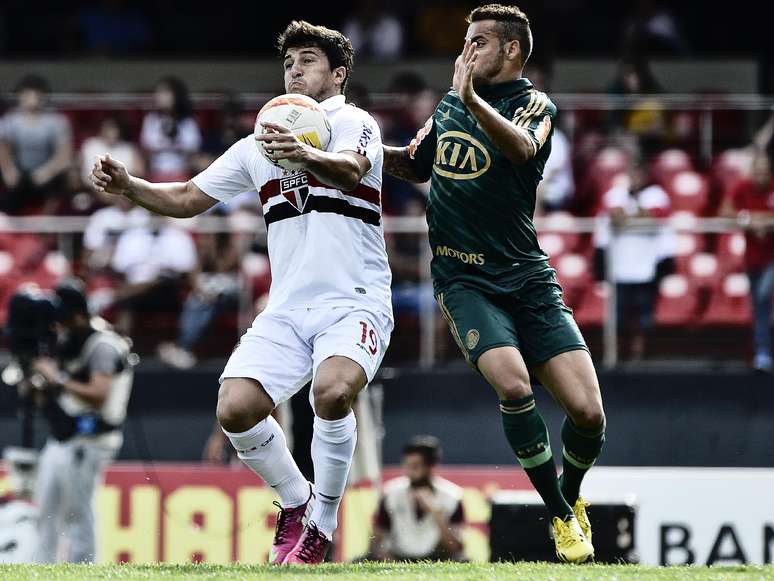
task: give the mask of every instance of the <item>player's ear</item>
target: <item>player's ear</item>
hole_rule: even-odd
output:
[[[521,60],[521,51],[520,42],[515,39],[505,42],[505,51],[506,57],[510,60]]]
[[[347,76],[347,69],[343,66],[339,66],[341,67],[336,67],[333,71],[334,80],[337,86],[341,87],[345,83]]]

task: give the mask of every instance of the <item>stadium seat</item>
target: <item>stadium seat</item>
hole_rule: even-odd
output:
[[[744,267],[744,258],[746,247],[746,240],[744,234],[737,232],[727,233],[719,234],[717,240],[717,256],[720,270],[724,274],[742,271]]]
[[[543,233],[538,235],[538,241],[540,248],[552,258],[556,258],[562,255],[566,250],[565,240],[561,234],[550,232],[552,233]]]
[[[653,179],[664,187],[668,187],[673,177],[678,173],[693,170],[693,165],[689,156],[685,151],[678,149],[668,149],[657,155],[650,168]]]
[[[551,256],[558,256],[558,254],[571,253],[577,250],[581,241],[582,235],[576,232],[572,232],[575,222],[575,217],[568,212],[559,211],[551,213],[543,217],[541,221],[539,239],[550,234],[561,238],[561,243],[555,240],[548,242],[556,248],[561,244],[561,252],[555,254],[544,248]]]
[[[677,274],[664,277],[659,286],[659,293],[657,299],[654,317],[657,325],[674,326],[690,324],[695,320],[699,305],[698,294],[687,277]]]
[[[699,253],[690,257],[687,263],[687,274],[693,285],[704,288],[717,286],[720,282],[722,278],[722,274],[717,257],[713,254],[709,253]]]
[[[578,325],[582,327],[598,327],[602,325],[606,317],[607,299],[609,293],[609,289],[606,282],[598,282],[586,288],[578,307],[574,312],[574,317]]]
[[[725,277],[720,285],[714,288],[707,308],[700,322],[705,325],[733,325],[737,326],[750,325],[752,318],[749,297],[749,282],[747,276],[741,273],[734,273]]]
[[[723,195],[727,194],[735,185],[739,181],[745,177],[749,172],[750,168],[750,157],[749,153],[741,149],[733,149],[725,151],[716,157],[713,161],[710,170],[710,175],[713,183],[721,193]]]
[[[702,234],[696,234],[685,232],[681,232],[675,235],[675,258],[677,265],[677,270],[684,273],[688,272],[688,267],[690,259],[696,254],[704,251],[706,247],[706,237]]]
[[[666,189],[670,197],[671,205],[673,211],[686,211],[698,215],[702,215],[708,205],[709,197],[709,188],[706,179],[698,173],[693,171],[682,171],[672,175],[666,187]]]

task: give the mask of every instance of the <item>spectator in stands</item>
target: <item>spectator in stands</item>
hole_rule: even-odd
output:
[[[81,181],[87,189],[92,190],[90,176],[95,158],[100,155],[107,154],[116,159],[120,160],[127,166],[127,170],[140,177],[145,176],[145,163],[139,148],[127,138],[127,131],[122,119],[118,115],[112,114],[102,120],[98,134],[85,139],[81,147],[79,165]]]
[[[143,223],[135,225],[123,232],[119,237],[112,260],[111,267],[122,278],[122,284],[116,289],[114,306],[119,310],[116,326],[122,333],[129,335],[136,315],[140,313],[178,313],[182,302],[181,296],[196,265],[196,247],[190,234],[166,219],[147,215]]]
[[[630,182],[628,186],[621,185],[615,186],[605,193],[602,200],[602,214],[609,218],[608,223],[602,225],[595,234],[595,246],[599,251],[610,254],[608,261],[600,258],[598,262],[610,264],[612,272],[608,273],[615,285],[618,329],[627,328],[630,313],[634,310],[635,316],[628,355],[635,362],[644,356],[646,338],[653,325],[653,316],[660,277],[667,274],[674,257],[674,234],[668,226],[661,224],[640,227],[631,225],[632,219],[651,218],[663,218],[669,215],[670,209],[669,197],[663,188],[650,182],[647,168],[642,162],[634,162],[629,169]]]
[[[155,93],[156,111],[147,114],[143,121],[140,139],[140,143],[148,158],[151,181],[187,181],[192,172],[192,156],[201,148],[202,140],[198,125],[192,115],[192,104],[186,85],[178,78],[169,76],[162,79],[157,85]]]
[[[740,225],[745,229],[746,239],[745,263],[750,283],[751,300],[753,307],[754,355],[753,367],[759,371],[771,373],[774,368],[774,362],[772,358],[772,297],[774,293],[774,180],[771,169],[771,161],[766,153],[760,152],[753,158],[751,179],[740,181],[723,203],[721,211],[725,216],[736,217]]]
[[[253,131],[254,113],[246,112],[242,104],[236,95],[230,94],[226,99],[219,113],[217,124],[213,129],[205,134],[202,143],[201,149],[193,158],[193,165],[196,173],[202,171],[237,141]]]
[[[613,108],[610,118],[611,130],[614,133],[621,133],[626,137],[635,137],[644,157],[648,159],[664,148],[667,137],[667,119],[663,102],[657,95],[662,89],[653,75],[647,60],[638,57],[621,61],[616,76],[610,84],[609,92],[614,95],[628,96],[635,101],[626,108]]]
[[[16,88],[17,107],[5,115],[0,122],[0,171],[6,191],[0,200],[0,210],[12,213],[19,213],[36,206],[44,213],[53,213],[58,206],[65,188],[65,172],[72,162],[72,139],[70,125],[64,116],[47,108],[47,101],[50,90],[47,82],[41,77],[30,75],[21,79]]]
[[[209,324],[217,314],[225,309],[237,306],[239,289],[237,273],[239,257],[230,233],[222,232],[214,234],[209,233],[199,234],[197,241],[198,261],[193,277],[193,287],[184,304],[180,319],[179,332],[176,343],[162,343],[158,350],[159,358],[169,366],[179,369],[189,369],[195,365],[196,361],[193,351]]]
[[[92,276],[98,273],[103,273],[110,268],[118,239],[124,231],[133,226],[144,224],[148,216],[147,211],[136,206],[124,196],[117,196],[103,195],[102,201],[111,204],[97,211],[91,216],[84,232],[83,243],[84,251],[83,262],[86,269]],[[102,309],[97,308],[94,312],[98,312]]]
[[[359,58],[371,58],[381,60],[394,60],[401,56],[403,45],[403,27],[401,21],[387,10],[378,0],[361,0],[357,5],[357,11],[343,24],[342,32],[350,39]]]
[[[374,523],[374,537],[368,558],[378,560],[461,560],[463,547],[459,530],[464,523],[462,501],[462,489],[434,473],[440,459],[441,451],[438,439],[432,436],[416,436],[404,447],[402,465],[404,476],[386,482]]]

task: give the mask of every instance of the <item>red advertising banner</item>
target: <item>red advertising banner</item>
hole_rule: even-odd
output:
[[[273,503],[278,497],[258,477],[241,465],[214,467],[191,464],[163,464],[117,463],[109,468],[95,499],[98,542],[98,558],[100,562],[166,562],[261,563],[266,561],[273,536],[277,510]],[[439,474],[464,488],[463,505],[466,517],[463,539],[468,558],[479,561],[488,560],[488,524],[490,516],[489,496],[499,489],[520,490],[531,488],[525,474],[517,467],[493,468],[440,467]],[[366,481],[349,488],[343,499],[339,517],[335,558],[342,561],[355,559],[368,551],[372,518],[378,504],[379,489]],[[385,481],[400,475],[400,468],[388,468],[383,472]],[[0,469],[0,495],[7,491],[7,484]]]
[[[182,464],[147,465],[126,463],[111,466],[97,497],[99,556],[101,562],[229,562],[260,563],[266,561],[273,535],[277,509],[272,503],[277,496],[245,467],[210,467]],[[521,469],[510,467],[505,469],[487,468],[441,468],[438,473],[465,489],[463,502],[467,523],[463,535],[467,553],[470,559],[487,560],[488,554],[489,494],[500,489],[520,490],[528,488],[529,484]],[[342,502],[336,552],[336,560],[350,560],[367,553],[373,515],[378,503],[378,490],[368,482],[349,488]],[[399,468],[385,469],[384,480],[400,475]]]

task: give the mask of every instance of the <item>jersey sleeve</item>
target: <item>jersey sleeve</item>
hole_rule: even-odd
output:
[[[432,171],[437,142],[437,131],[434,116],[431,116],[417,133],[408,146],[409,159],[413,170],[416,176],[426,181],[430,179]]]
[[[88,365],[91,373],[99,373],[107,375],[114,375],[120,371],[123,366],[122,356],[115,347],[106,342],[101,342],[93,349],[89,357]]]
[[[344,116],[338,121],[333,128],[331,142],[328,148],[329,152],[338,153],[345,151],[353,151],[367,158],[372,168],[376,166],[377,158],[382,155],[382,145],[380,129],[374,118],[363,110],[355,109],[356,113]]]
[[[227,202],[239,194],[256,189],[247,167],[249,148],[254,146],[251,141],[253,137],[249,136],[238,141],[233,145],[207,168],[192,179],[193,183],[203,192],[209,196],[223,202]]]
[[[517,107],[512,120],[513,124],[517,127],[526,131],[533,143],[535,155],[542,148],[551,135],[556,116],[557,111],[556,107],[545,94],[535,91],[531,96],[526,106]]]

